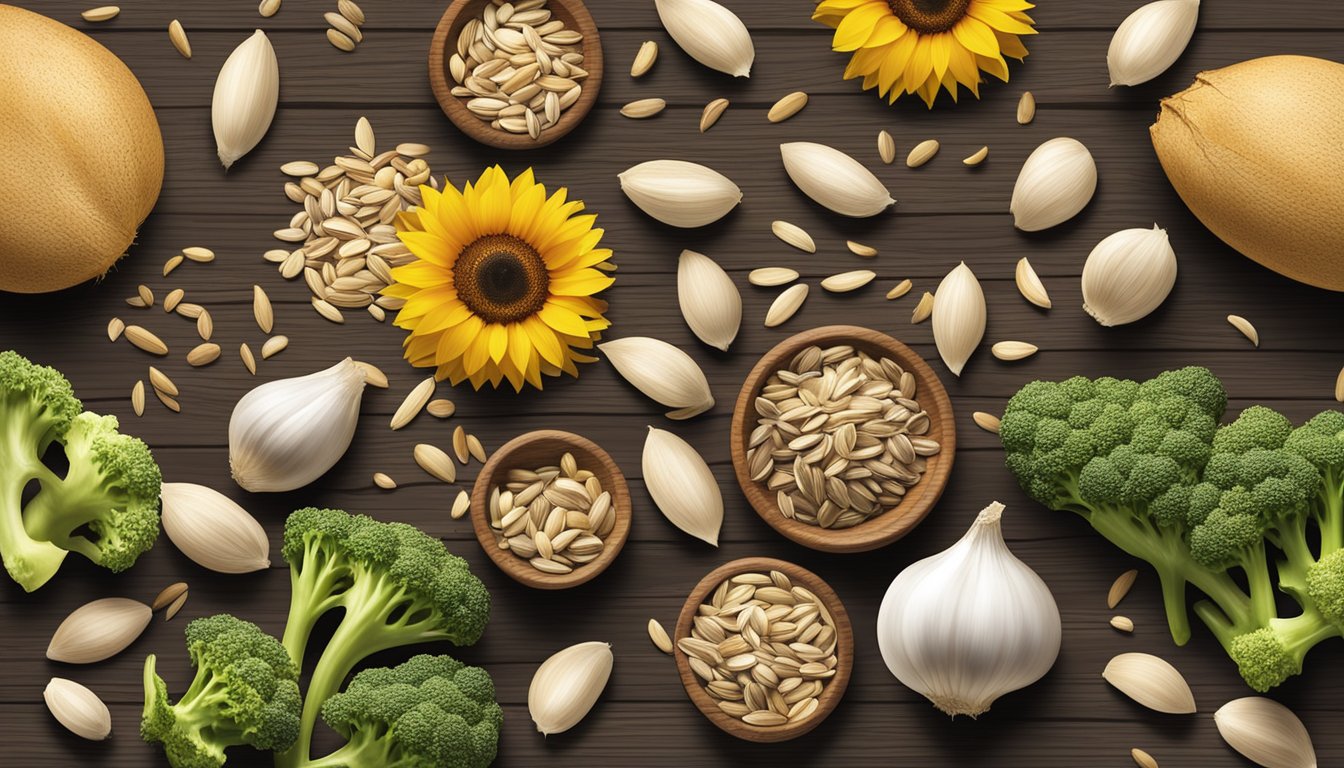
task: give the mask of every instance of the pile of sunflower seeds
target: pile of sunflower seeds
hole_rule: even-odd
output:
[[[513,3],[494,0],[485,6],[481,17],[468,21],[459,35],[455,54],[449,59],[449,71],[456,84],[451,94],[466,100],[467,110],[496,129],[515,134],[529,134],[533,140],[558,122],[562,112],[577,102],[583,90],[580,81],[589,76],[583,65],[583,36],[552,17],[545,0],[525,0]]]
[[[916,400],[916,378],[889,358],[876,359],[845,344],[824,349],[813,345],[796,354],[787,369],[774,372],[755,401],[758,420],[749,440],[747,457],[750,477],[777,492],[777,505],[784,516],[828,529],[852,527],[899,505],[908,488],[918,483],[926,468],[926,457],[939,453],[939,442],[928,437],[930,418]]]
[[[283,164],[280,171],[298,180],[284,184],[285,196],[304,207],[290,219],[289,226],[273,233],[277,239],[297,246],[292,250],[283,248],[266,251],[264,259],[277,264],[282,277],[292,280],[302,276],[311,292],[314,309],[330,322],[344,323],[343,309],[365,308],[377,321],[384,321],[386,310],[399,310],[404,300],[378,294],[394,281],[390,269],[416,260],[407,247],[399,241],[395,224],[397,214],[422,204],[420,185],[427,184],[436,189],[440,186],[424,158],[430,151],[424,144],[403,143],[390,150],[377,153],[374,132],[367,118],[359,118],[350,155],[336,157],[331,165],[321,168],[308,160]]]
[[[558,466],[545,466],[535,470],[515,469],[508,470],[505,488],[493,488],[489,502],[490,521],[499,547],[526,560],[539,571],[552,574],[565,574],[597,558],[603,551],[616,522],[616,513],[610,492],[603,489],[600,481],[591,471],[579,468],[573,455],[565,452]]]
[[[699,606],[689,637],[678,639],[677,648],[687,655],[689,665],[721,710],[754,726],[777,726],[804,720],[816,713],[825,683],[836,674],[836,630],[830,613],[812,591],[793,584],[785,573],[772,572],[739,574],[718,585],[708,602]]]

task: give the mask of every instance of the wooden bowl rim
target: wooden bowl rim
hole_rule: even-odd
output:
[[[616,558],[627,541],[633,516],[627,482],[620,468],[605,450],[586,437],[565,431],[545,429],[521,434],[494,451],[478,475],[472,490],[470,511],[473,528],[480,546],[497,567],[516,581],[531,588],[547,590],[567,589],[588,582],[607,569]],[[495,475],[513,467],[505,462],[524,447],[536,447],[540,442],[556,445],[556,463],[565,450],[576,454],[585,453],[597,458],[597,468],[581,464],[579,468],[592,470],[603,482],[604,490],[611,492],[615,526],[606,540],[603,552],[595,559],[566,574],[550,574],[539,571],[522,558],[499,548],[488,520],[486,508]]]
[[[936,504],[946,487],[955,460],[956,438],[955,417],[947,391],[932,368],[911,348],[887,334],[860,326],[834,325],[805,330],[782,341],[761,357],[746,378],[735,405],[731,426],[731,452],[735,473],[742,491],[757,514],[769,525],[790,540],[816,550],[840,553],[868,551],[887,545],[905,536],[921,522]],[[914,374],[919,384],[918,399],[929,413],[941,447],[940,453],[929,458],[930,467],[923,478],[910,490],[921,489],[918,496],[874,518],[847,529],[828,530],[786,518],[779,510],[774,496],[762,484],[752,480],[748,471],[745,443],[751,432],[747,425],[754,412],[754,399],[770,374],[781,367],[802,348],[813,345],[825,346],[837,343],[853,343],[858,349],[877,348]]]
[[[731,561],[713,570],[699,581],[688,596],[679,615],[672,639],[674,644],[673,653],[682,682],[690,699],[705,717],[723,731],[743,740],[762,743],[785,741],[800,737],[820,725],[837,707],[846,690],[853,671],[854,655],[853,627],[846,608],[833,588],[817,574],[794,563],[769,557],[747,557]],[[698,678],[690,668],[686,654],[675,645],[678,639],[690,636],[692,622],[698,608],[721,582],[741,573],[754,572],[767,573],[771,570],[778,570],[817,595],[830,613],[835,626],[837,659],[836,674],[824,688],[816,712],[810,717],[800,722],[771,727],[750,725],[723,712],[705,691]]]
[[[469,8],[478,7],[492,0],[453,0],[442,16],[432,37],[428,55],[428,67],[431,89],[443,112],[464,134],[485,145],[504,150],[525,150],[545,147],[564,137],[580,124],[595,105],[602,82],[604,62],[600,36],[596,23],[582,0],[550,0],[549,5],[571,16],[577,29],[584,37],[583,43],[584,63],[589,76],[582,82],[583,90],[575,104],[563,112],[559,121],[534,141],[528,134],[514,134],[496,129],[472,114],[461,99],[450,92],[453,86],[447,70],[448,59],[455,53],[455,34],[471,19],[459,20]]]

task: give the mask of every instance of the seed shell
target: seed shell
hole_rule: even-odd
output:
[[[150,354],[161,356],[168,354],[168,346],[156,335],[139,325],[127,325],[124,330],[125,337],[132,345]]]
[[[114,342],[121,336],[126,327],[124,321],[117,317],[114,317],[108,322],[107,333],[109,341]],[[1340,379],[1344,382],[1344,377]]]
[[[1259,342],[1258,332],[1254,326],[1245,318],[1238,315],[1228,315],[1226,320],[1235,328],[1240,332],[1258,348]]]
[[[704,133],[715,124],[719,120],[730,104],[729,100],[724,98],[718,98],[708,103],[703,110],[699,125],[699,132]]]
[[[881,130],[878,135],[878,149],[879,155],[883,163],[888,165],[893,163],[896,157],[896,148],[894,139],[888,130]]]
[[[416,462],[424,471],[442,482],[451,484],[456,481],[456,469],[450,457],[443,451],[435,446],[422,443],[416,445],[413,450],[413,455]]]
[[[190,59],[192,55],[191,47],[184,29],[179,20],[173,18],[168,27],[168,33],[170,41],[176,50],[186,59]]]
[[[1117,577],[1109,589],[1107,599],[1107,606],[1112,609],[1116,607],[1124,598],[1129,592],[1136,580],[1139,573],[1135,568],[1124,572]]]
[[[800,283],[787,289],[776,298],[768,310],[764,323],[765,327],[776,327],[790,319],[802,306],[809,292],[809,286],[805,283]]]
[[[939,141],[932,139],[928,139],[916,145],[907,156],[906,163],[907,167],[912,168],[920,167],[930,161],[937,153],[940,147]]]
[[[411,390],[396,411],[390,422],[391,429],[396,430],[403,428],[412,421],[431,399],[435,388],[435,379],[431,376],[421,382]]]
[[[1005,361],[1018,361],[1034,355],[1038,350],[1036,346],[1026,342],[1016,341],[1002,341],[994,344],[991,349],[992,353],[997,359]]]
[[[799,273],[793,269],[774,267],[752,269],[748,276],[749,283],[756,286],[771,287],[790,283],[798,279]]]
[[[621,108],[620,113],[627,118],[636,119],[643,119],[651,117],[662,111],[666,106],[665,100],[658,98],[647,98],[628,103]]]
[[[864,258],[871,258],[877,256],[878,252],[876,248],[852,240],[847,242],[847,247],[851,253]]]
[[[781,98],[771,107],[767,115],[768,122],[777,123],[786,120],[800,112],[808,103],[808,95],[801,91],[795,91]]]
[[[982,429],[993,434],[998,434],[1000,430],[1000,418],[993,414],[981,411],[975,411],[972,416],[974,423]]]
[[[641,77],[647,73],[652,67],[657,59],[658,51],[657,43],[653,41],[646,41],[642,43],[632,64],[630,72],[631,77],[636,78]]]
[[[174,601],[179,596],[187,591],[189,585],[185,582],[176,582],[166,587],[159,593],[151,604],[151,610],[156,612],[166,607]]]
[[[1033,121],[1036,110],[1036,102],[1033,94],[1029,91],[1025,91],[1020,98],[1017,107],[1016,118],[1019,125],[1025,125],[1029,124]]]
[[[927,320],[932,314],[934,303],[934,295],[926,290],[912,313],[911,322],[917,324]]]
[[[822,280],[820,284],[822,288],[830,292],[840,293],[853,291],[866,285],[876,277],[876,273],[870,270],[855,270],[830,276]]]
[[[815,253],[817,249],[813,238],[802,228],[789,222],[781,220],[774,220],[771,226],[772,233],[779,239],[785,243],[807,253]]]

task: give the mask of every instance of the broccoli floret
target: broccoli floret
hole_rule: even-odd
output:
[[[1304,457],[1318,469],[1323,479],[1319,497],[1314,508],[1321,534],[1321,555],[1326,556],[1344,548],[1344,413],[1337,411],[1326,411],[1314,417],[1293,431],[1286,439],[1285,448]]]
[[[428,641],[447,640],[457,645],[470,645],[479,639],[489,618],[490,598],[483,584],[471,573],[465,561],[447,551],[442,542],[406,524],[380,522],[363,515],[352,515],[340,510],[307,508],[294,512],[285,523],[283,555],[291,567],[291,605],[283,643],[295,660],[301,665],[313,627],[319,617],[336,608],[342,609],[340,621],[317,661],[306,694],[299,740],[292,749],[277,758],[277,766],[300,766],[309,758],[312,730],[323,703],[337,692],[352,669],[364,658],[379,651]]]
[[[281,643],[251,623],[226,614],[191,621],[186,630],[186,645],[197,676],[176,704],[169,703],[165,682],[155,673],[156,656],[147,656],[144,671],[145,702],[141,722],[141,736],[145,741],[163,743],[169,763],[176,768],[216,768],[225,764],[227,747],[245,744],[264,750],[286,750],[298,737],[301,700],[297,683],[298,668]]]
[[[347,744],[330,755],[305,763],[305,768],[360,768],[367,766],[392,768],[486,768],[494,759],[503,718],[502,708],[496,703],[493,681],[483,669],[465,666],[447,656],[419,655],[394,668],[367,669],[356,674],[344,692],[329,698],[320,711],[325,722],[347,739]]]

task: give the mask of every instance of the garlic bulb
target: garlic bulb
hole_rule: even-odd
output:
[[[810,142],[794,142],[779,145],[786,171],[797,187],[813,201],[837,213],[855,218],[872,217],[897,202],[876,176],[851,156],[826,145]]]
[[[528,689],[528,710],[539,732],[547,735],[563,732],[575,726],[592,709],[607,683],[614,663],[614,657],[607,642],[584,642],[561,650],[544,661],[534,674]]]
[[[738,77],[749,77],[754,58],[754,46],[746,26],[731,10],[711,0],[654,0],[661,23],[676,43],[691,57],[707,67]]]
[[[707,463],[689,443],[670,432],[650,427],[643,450],[642,467],[646,488],[663,515],[679,529],[716,547],[723,519],[723,502],[717,482]]]
[[[88,740],[99,741],[107,739],[110,735],[112,727],[110,712],[105,703],[90,689],[76,682],[63,678],[52,677],[42,694],[46,704],[53,717],[72,733]]]
[[[236,48],[226,60],[217,77],[213,94],[211,118],[219,158],[226,169],[256,146],[268,131],[278,104],[279,80],[278,64],[274,50],[267,36],[259,29],[254,34]]]
[[[688,325],[700,341],[726,352],[740,329],[742,310],[741,296],[730,277],[713,259],[693,251],[684,250],[679,259],[677,276],[678,298],[682,314]]]
[[[1107,62],[1112,86],[1119,85],[1133,86],[1151,80],[1164,72],[1181,56],[1194,32],[1199,12],[1199,0],[1156,0],[1137,9],[1124,20],[1113,35],[1107,54]]]
[[[682,350],[664,341],[648,337],[626,337],[597,345],[606,354],[618,373],[648,397],[675,410],[666,414],[668,418],[679,420],[690,418],[712,408],[715,402],[704,373],[692,358]]]
[[[1114,233],[1101,241],[1088,256],[1082,275],[1083,309],[1103,326],[1115,326],[1134,322],[1148,315],[1163,303],[1173,288],[1177,274],[1177,261],[1165,230],[1155,226],[1151,229],[1134,228]]]
[[[1004,506],[996,501],[981,511],[967,533],[949,549],[914,563],[896,576],[883,599],[877,620],[879,648],[890,671],[904,684],[927,698],[946,714],[976,716],[988,710],[996,698],[1035,682],[1051,669],[1057,657],[1061,639],[1060,616],[1052,594],[1040,577],[1011,553],[1003,539],[999,522]]]
[[[229,574],[248,573],[269,567],[269,540],[262,525],[243,508],[224,495],[208,487],[189,483],[163,483],[161,491],[162,521],[165,532],[176,547],[191,560],[212,571]]]
[[[294,490],[312,482],[329,470],[343,456],[353,437],[360,409],[360,398],[365,386],[365,373],[349,357],[328,369],[305,376],[268,382],[252,390],[241,398],[233,410],[229,426],[229,458],[233,476],[240,486],[252,492],[273,492]]]
[[[1072,138],[1060,137],[1048,141],[1037,147],[1024,163],[1016,181],[1010,206],[1017,228],[1026,231],[1039,231],[1055,226],[1073,217],[1086,206],[1094,194],[1097,182],[1097,170],[1091,154],[1083,144]]]
[[[683,228],[695,228],[705,226],[722,218],[741,202],[742,194],[738,186],[725,176],[703,165],[679,160],[652,160],[633,166],[618,176],[623,191],[632,202],[648,215],[668,225]]]
[[[1215,712],[1214,719],[1221,736],[1236,751],[1256,764],[1270,768],[1316,768],[1318,763],[1309,733],[1298,717],[1289,709],[1276,701],[1263,697],[1245,697],[1228,702]]]
[[[942,280],[935,294],[932,311],[932,329],[938,351],[945,364],[953,374],[960,376],[966,362],[978,346],[985,332],[987,311],[984,294],[974,274],[963,261]]]

